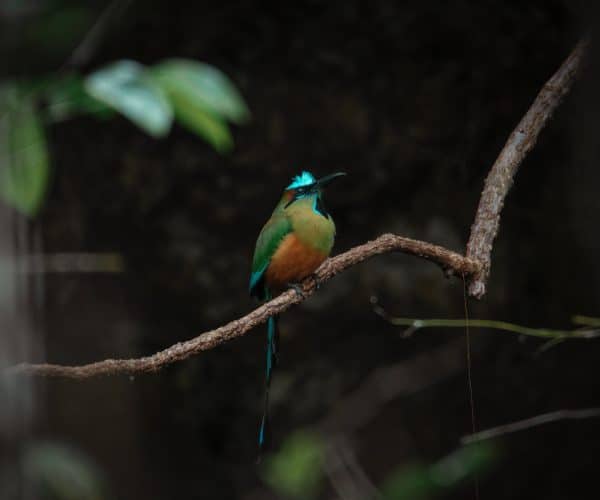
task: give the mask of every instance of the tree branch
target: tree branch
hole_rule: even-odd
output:
[[[536,143],[540,133],[565,95],[569,92],[579,69],[588,41],[582,40],[575,48],[558,70],[544,85],[528,111],[511,134],[487,176],[471,232],[466,255],[470,258],[482,263],[482,270],[472,278],[469,287],[469,295],[480,299],[485,293],[487,279],[490,273],[492,248],[499,228],[500,214],[504,204],[504,200],[513,182],[514,177],[521,163]]]
[[[470,435],[464,436],[460,439],[461,444],[466,445],[497,437],[549,423],[565,420],[577,420],[600,417],[600,408],[590,408],[586,409],[576,410],[567,409],[559,410],[539,415],[529,418],[487,429]]]
[[[479,270],[479,264],[459,254],[433,244],[389,234],[384,234],[378,238],[349,250],[325,261],[315,273],[314,277],[307,278],[302,284],[304,297],[292,290],[288,290],[272,300],[260,306],[247,315],[216,329],[204,333],[188,341],[179,343],[150,356],[132,359],[109,359],[81,366],[66,366],[50,364],[33,364],[25,363],[9,368],[9,372],[35,375],[72,378],[81,379],[101,375],[129,374],[155,372],[167,365],[183,360],[200,352],[211,349],[229,340],[243,335],[256,326],[264,322],[271,316],[282,312],[313,294],[317,284],[328,280],[337,274],[371,257],[382,254],[397,251],[415,255],[438,264],[445,270],[451,270],[457,274],[469,276]]]
[[[564,96],[570,89],[580,66],[587,43],[582,40],[552,78],[545,84],[527,113],[509,138],[487,177],[471,232],[466,257],[436,245],[391,234],[385,234],[374,240],[351,249],[324,262],[312,278],[307,278],[302,284],[304,297],[291,289],[257,308],[246,316],[184,342],[178,343],[153,355],[134,359],[108,359],[87,365],[75,366],[24,363],[8,368],[7,372],[14,373],[75,378],[79,379],[102,375],[129,374],[155,372],[163,367],[219,345],[233,338],[243,335],[275,314],[281,313],[314,293],[317,282],[326,281],[346,269],[376,255],[397,251],[414,255],[436,263],[449,275],[456,274],[469,279],[469,294],[478,298],[484,296],[486,280],[489,274],[492,245],[498,231],[500,215],[506,195],[518,167],[535,143],[540,132]]]

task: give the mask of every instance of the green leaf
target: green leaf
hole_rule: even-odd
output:
[[[193,105],[198,108],[203,108],[209,113],[223,119],[239,124],[246,122],[251,115],[242,97],[235,86],[227,76],[215,67],[200,62],[182,59],[169,59],[154,67],[152,73],[160,84],[171,97],[175,96],[182,105]]]
[[[85,89],[90,95],[106,104],[125,116],[142,129],[154,137],[164,137],[169,131],[172,123],[173,113],[170,103],[165,94],[147,73],[145,67],[133,61],[123,60],[110,65],[89,75],[85,80]]]
[[[172,96],[171,99],[177,120],[184,126],[193,132],[201,136],[220,153],[225,153],[230,151],[233,147],[233,139],[226,123],[208,112],[196,103],[191,103],[181,99],[177,96]]]
[[[90,95],[85,89],[83,79],[77,75],[68,75],[68,76],[47,82],[39,93],[43,95],[47,103],[46,114],[49,119],[54,122],[59,122],[79,114],[92,114],[101,118],[106,118],[114,115],[114,110],[104,103]]]
[[[388,478],[381,488],[382,498],[386,500],[418,500],[426,498],[438,489],[429,476],[427,467],[419,464],[410,464]]]
[[[43,127],[32,98],[21,95],[15,84],[6,84],[0,87],[0,195],[7,203],[28,215],[35,215],[41,206],[47,187],[49,176],[49,161],[47,147]]]
[[[383,500],[417,500],[425,498],[429,498],[433,495],[440,494],[451,488],[455,487],[463,481],[469,478],[475,477],[488,469],[497,457],[497,450],[488,443],[479,443],[460,448],[432,465],[415,464],[403,467],[389,476],[384,482],[381,488],[381,495]]]
[[[265,482],[280,494],[305,500],[314,497],[318,494],[323,476],[323,465],[325,452],[323,440],[318,435],[304,431],[299,431],[287,438],[278,453],[267,458],[263,470],[262,475]]]

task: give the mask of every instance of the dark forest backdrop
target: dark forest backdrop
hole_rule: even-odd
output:
[[[223,156],[179,124],[166,139],[153,139],[120,116],[105,122],[86,115],[46,128],[53,170],[50,188],[40,214],[26,223],[39,252],[114,252],[123,256],[123,273],[49,273],[37,278],[34,359],[69,364],[149,354],[241,316],[254,307],[246,289],[255,238],[290,177],[306,167],[319,175],[341,170],[350,174],[327,192],[326,202],[338,225],[337,252],[388,231],[419,238],[463,252],[486,174],[507,137],[546,80],[593,24],[594,14],[583,1],[305,1],[272,5],[242,0],[229,2],[132,2],[110,26],[81,69],[84,73],[125,57],[148,65],[175,55],[208,62],[233,80],[252,112],[251,121],[234,129],[235,148]],[[465,318],[462,280],[447,280],[436,266],[401,254],[378,257],[336,277],[307,302],[282,315],[282,363],[274,379],[272,403],[274,451],[295,431],[307,427],[341,428],[364,473],[378,487],[393,470],[414,462],[433,463],[452,452],[471,429],[464,330],[421,330],[408,339],[373,311],[373,296],[392,315],[420,318]],[[256,439],[262,403],[265,331],[257,329],[250,334],[153,375],[91,379],[84,381],[34,379],[34,417],[23,438],[28,442],[51,440],[77,449],[95,463],[114,499],[280,498],[256,465]],[[600,316],[599,141],[597,60],[593,51],[584,74],[521,168],[504,210],[486,298],[468,303],[470,317],[506,320],[535,327],[570,328],[572,314]],[[472,371],[477,426],[482,429],[558,409],[600,406],[599,341],[573,340],[539,353],[541,341],[504,332],[471,329]],[[600,420],[555,423],[508,436],[499,443],[501,451],[480,482],[481,499],[530,498],[592,498],[600,449]],[[66,2],[26,2],[44,7],[25,17],[4,9],[3,77],[44,75],[59,68],[105,7],[98,1],[71,23],[72,33],[36,32],[34,20],[69,7]],[[391,366],[404,366],[401,379],[381,378],[393,398],[375,408],[362,382]],[[472,481],[442,493],[442,498],[471,498]],[[346,429],[341,408],[369,415]],[[320,491],[321,498],[342,498],[326,479]],[[342,406],[358,390],[355,406]]]

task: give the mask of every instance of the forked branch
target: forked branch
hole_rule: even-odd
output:
[[[512,185],[514,176],[526,156],[536,143],[540,133],[565,95],[569,92],[581,66],[587,43],[584,39],[575,48],[557,71],[544,85],[528,111],[511,134],[487,176],[471,232],[466,255],[482,264],[481,271],[470,280],[469,295],[480,299],[485,293],[487,279],[490,272],[492,247],[499,229],[500,217],[506,195]]]

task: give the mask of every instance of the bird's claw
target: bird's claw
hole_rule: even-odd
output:
[[[315,288],[315,290],[319,290],[321,287],[321,282],[317,276],[316,274],[311,275],[311,276],[313,280]]]

